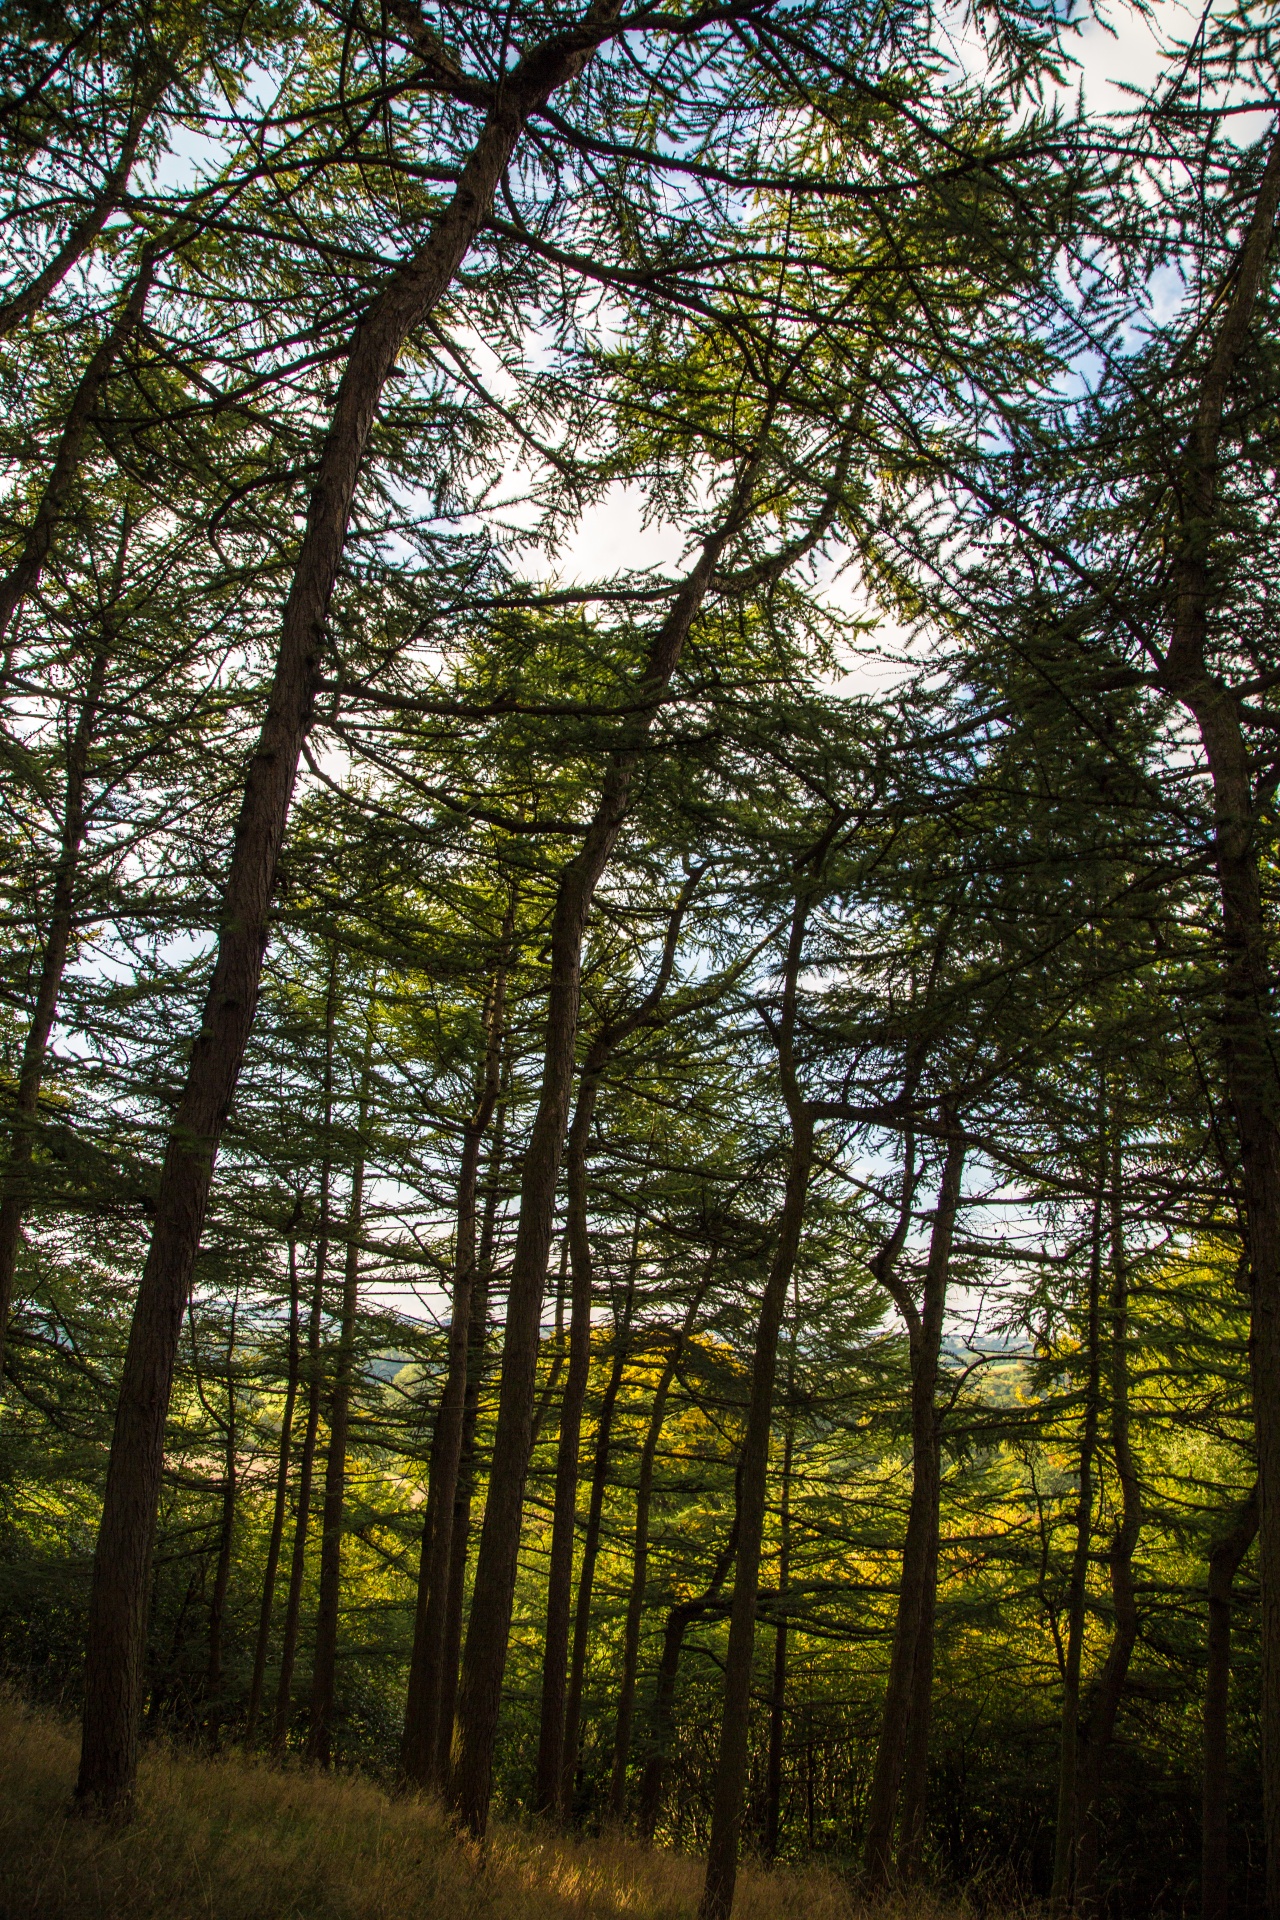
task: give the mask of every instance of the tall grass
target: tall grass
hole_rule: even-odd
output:
[[[701,1867],[694,1860],[612,1839],[577,1843],[522,1829],[498,1828],[483,1851],[456,1840],[430,1802],[392,1796],[365,1779],[275,1769],[241,1754],[210,1761],[167,1748],[150,1752],[143,1763],[135,1818],[127,1825],[105,1828],[68,1812],[77,1753],[75,1736],[62,1722],[0,1696],[0,1920],[613,1920],[690,1920],[696,1909]],[[838,1878],[821,1872],[747,1871],[741,1879],[734,1920],[857,1920],[862,1911]],[[912,1911],[943,1920],[943,1910],[925,1906]]]

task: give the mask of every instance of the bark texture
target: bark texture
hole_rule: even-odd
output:
[[[386,380],[407,339],[439,302],[491,212],[493,198],[529,116],[575,74],[612,29],[612,12],[597,8],[572,27],[537,46],[514,67],[495,96],[453,192],[421,248],[397,268],[358,323],[338,389],[285,610],[268,709],[249,767],[223,903],[213,978],[165,1154],[151,1243],[141,1280],[121,1380],[89,1605],[82,1749],[76,1797],[85,1808],[111,1814],[128,1803],[134,1785],[149,1578],[167,1416],[179,1331],[203,1224],[214,1163],[256,1008],[272,894],[303,743],[311,726],[328,612],[343,552],[360,468]]]

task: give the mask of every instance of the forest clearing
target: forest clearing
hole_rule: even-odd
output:
[[[1280,867],[1280,6],[1266,0],[512,0],[10,0],[0,23],[0,1651],[5,1787],[0,1912],[27,1915],[601,1915],[1280,1920],[1280,1052],[1274,963]]]

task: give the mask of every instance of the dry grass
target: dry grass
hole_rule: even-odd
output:
[[[122,1828],[106,1828],[68,1816],[77,1750],[75,1736],[63,1723],[0,1697],[0,1920],[614,1920],[692,1920],[701,1881],[697,1861],[615,1840],[574,1844],[518,1829],[498,1829],[483,1853],[457,1842],[430,1803],[393,1797],[366,1780],[277,1770],[240,1755],[213,1762],[172,1751],[152,1752],[143,1765],[136,1818]],[[862,1910],[836,1878],[819,1872],[743,1872],[734,1920],[861,1920]],[[958,1920],[954,1909],[914,1907],[915,1920]]]

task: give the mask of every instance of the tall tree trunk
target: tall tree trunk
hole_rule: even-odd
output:
[[[1082,1914],[1096,1911],[1099,1849],[1099,1809],[1104,1761],[1113,1733],[1139,1626],[1132,1562],[1142,1523],[1141,1487],[1131,1445],[1128,1373],[1128,1266],[1123,1226],[1121,1133],[1113,1118],[1111,1156],[1110,1231],[1112,1276],[1109,1336],[1112,1449],[1121,1491],[1121,1515],[1108,1558],[1115,1624],[1106,1659],[1090,1690],[1087,1711],[1081,1722],[1075,1909]]]
[[[636,1215],[623,1309],[615,1327],[613,1356],[597,1422],[588,1505],[576,1599],[566,1698],[559,1805],[560,1818],[568,1819],[573,1813],[595,1570],[599,1553],[604,1497],[608,1483],[614,1415],[629,1355],[630,1332],[639,1259],[640,1221]]]
[[[709,1272],[696,1290],[672,1341],[656,1387],[650,1418],[640,1458],[637,1482],[633,1555],[623,1639],[623,1670],[616,1711],[609,1799],[609,1815],[619,1823],[624,1819],[639,1659],[640,1631],[648,1577],[649,1535],[655,1461],[666,1412],[668,1396],[710,1282]]]
[[[332,1724],[336,1686],[336,1664],[350,1415],[359,1296],[359,1239],[362,1228],[374,1036],[376,976],[370,987],[358,1104],[357,1153],[353,1168],[348,1215],[347,1246],[334,1379],[330,1398],[317,1610],[307,1749],[308,1760],[328,1768],[332,1757]]]
[[[318,1227],[312,1297],[309,1311],[307,1349],[307,1407],[299,1465],[296,1513],[272,1734],[272,1751],[280,1757],[287,1746],[292,1706],[292,1683],[300,1625],[307,1537],[310,1525],[313,1481],[323,1384],[322,1345],[323,1317],[331,1224],[333,1071],[337,989],[337,943],[331,941],[325,1013],[324,1103]]]
[[[245,1743],[252,1744],[261,1708],[287,1502],[293,1424],[301,1367],[300,1336],[300,1304],[298,1280],[296,1230],[301,1214],[300,1202],[288,1226],[288,1255],[289,1314],[285,1398],[281,1418],[274,1499],[246,1719]]]
[[[238,1492],[238,1439],[234,1371],[237,1307],[239,1302],[233,1302],[227,1350],[227,1414],[224,1448],[224,1468],[214,1585],[210,1604],[208,1654],[204,1690],[206,1702],[206,1736],[211,1746],[217,1746],[220,1735],[222,1712],[221,1694],[223,1683],[223,1634],[233,1546]]]
[[[446,1379],[433,1433],[412,1650],[399,1766],[404,1780],[424,1787],[444,1784],[436,1768],[440,1749],[441,1670],[444,1651],[451,1552],[469,1361],[471,1304],[477,1257],[477,1199],[481,1146],[499,1094],[504,1012],[505,973],[501,966],[495,975],[485,1013],[486,1051],[474,1104],[464,1131],[458,1185],[454,1281]]]
[[[933,1619],[936,1596],[941,1447],[936,1400],[940,1350],[952,1245],[964,1158],[963,1140],[943,1114],[949,1136],[926,1262],[922,1302],[918,1311],[907,1287],[897,1279],[885,1277],[908,1327],[911,1372],[912,1482],[893,1646],[869,1804],[863,1875],[871,1889],[884,1889],[894,1877],[895,1832],[909,1857],[923,1810],[932,1674]],[[909,1784],[905,1773],[909,1750],[914,1766]]]
[[[1092,1211],[1085,1335],[1085,1398],[1077,1481],[1076,1535],[1067,1592],[1067,1637],[1064,1661],[1059,1770],[1051,1902],[1054,1912],[1069,1911],[1074,1878],[1078,1804],[1080,1685],[1093,1523],[1093,1476],[1099,1425],[1101,1332],[1100,1321],[1102,1251],[1102,1198],[1101,1173]]]
[[[582,67],[612,28],[616,7],[601,3],[562,32],[537,45],[504,76],[454,190],[421,248],[398,267],[359,321],[339,384],[285,612],[267,714],[249,768],[224,897],[213,978],[166,1150],[149,1253],[143,1270],[123,1370],[90,1595],[82,1747],[77,1796],[82,1805],[108,1814],[128,1802],[136,1773],[139,1702],[151,1558],[174,1362],[217,1151],[256,1008],[271,900],[303,742],[311,726],[329,606],[343,552],[357,480],[385,382],[407,340],[437,305],[490,214],[493,197],[530,115]]]
[[[642,1771],[636,1823],[641,1840],[650,1845],[654,1838],[661,1809],[666,1764],[674,1742],[675,1726],[675,1692],[685,1633],[693,1619],[715,1612],[724,1613],[728,1608],[720,1595],[737,1553],[738,1525],[735,1499],[735,1514],[729,1537],[716,1562],[706,1589],[701,1596],[678,1603],[669,1612],[656,1679],[651,1724]],[[735,1474],[735,1492],[741,1476]]]
[[[1257,1491],[1255,1486],[1235,1525],[1213,1548],[1209,1556],[1207,1654],[1203,1717],[1202,1920],[1227,1920],[1229,1901],[1228,1781],[1229,1777],[1228,1720],[1233,1582],[1258,1529]]]
[[[733,1905],[748,1765],[751,1684],[759,1574],[767,1496],[768,1462],[777,1346],[785,1302],[799,1252],[813,1158],[815,1121],[799,1089],[794,1058],[797,982],[801,964],[809,899],[801,894],[794,910],[783,978],[783,1005],[776,1038],[781,1085],[791,1125],[791,1147],[777,1242],[761,1303],[740,1469],[738,1500],[738,1542],[725,1672],[723,1712],[705,1879],[699,1909],[699,1920],[728,1920]]]
[[[594,895],[623,824],[642,752],[727,543],[746,517],[756,463],[745,464],[723,519],[704,542],[698,561],[683,582],[652,641],[645,664],[632,690],[633,710],[610,757],[596,809],[580,850],[561,872],[551,930],[551,964],[540,1097],[522,1173],[520,1216],[509,1290],[494,1446],[459,1698],[459,1750],[450,1785],[451,1804],[466,1828],[480,1836],[487,1822],[493,1756],[515,1588],[532,1425],[540,1319],[559,1173],[572,1087],[580,1000],[582,944]]]
[[[791,1525],[790,1496],[794,1451],[794,1418],[793,1414],[795,1355],[798,1324],[798,1299],[790,1343],[787,1392],[788,1412],[785,1429],[781,1488],[778,1587],[778,1615],[775,1627],[773,1674],[770,1696],[770,1717],[763,1847],[763,1857],[770,1865],[776,1860],[780,1836],[782,1791],[782,1768],[786,1707],[788,1637],[787,1598],[790,1576],[790,1543]]]
[[[0,580],[0,639],[6,636],[19,608],[38,583],[78,473],[83,446],[113,363],[141,320],[153,277],[154,261],[150,249],[145,249],[132,283],[117,312],[89,362],[72,397],[48,479],[16,562]],[[13,639],[10,635],[0,667],[0,699],[5,694],[12,662]]]
[[[1183,538],[1173,561],[1173,623],[1160,681],[1195,717],[1208,764],[1215,802],[1214,851],[1223,919],[1222,1034],[1225,1073],[1239,1140],[1252,1302],[1252,1364],[1258,1480],[1261,1605],[1261,1729],[1267,1915],[1280,1920],[1280,1096],[1273,1054],[1273,994],[1255,822],[1253,771],[1238,695],[1223,683],[1207,659],[1208,612],[1215,587],[1212,547],[1219,520],[1218,483],[1225,406],[1266,276],[1280,202],[1280,130],[1276,127],[1247,234],[1202,383],[1177,496]]]
[[[465,1588],[475,1470],[478,1415],[488,1337],[488,1302],[495,1255],[498,1199],[503,1167],[506,1121],[511,1079],[509,1053],[504,1075],[506,1090],[498,1109],[490,1158],[476,1282],[471,1303],[467,1374],[442,1649],[436,1778],[442,1783],[447,1781],[451,1758],[464,1618]]]

